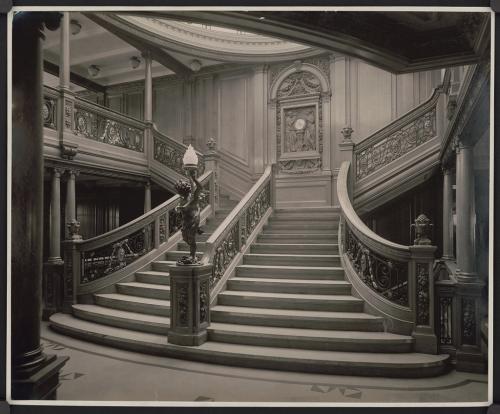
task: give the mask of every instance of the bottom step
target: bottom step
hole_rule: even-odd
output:
[[[210,363],[274,370],[295,371],[329,374],[363,376],[407,377],[411,378],[436,376],[447,372],[449,355],[432,355],[413,353],[394,354],[321,351],[265,347],[209,342],[197,347],[186,347],[169,344],[165,335],[150,334],[112,327],[78,319],[66,314],[55,314],[50,317],[51,327],[58,332],[89,341],[133,351]]]

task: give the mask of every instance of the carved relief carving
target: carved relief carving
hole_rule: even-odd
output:
[[[72,128],[72,123],[73,107],[73,103],[71,100],[67,99],[65,100],[64,109],[64,120],[65,128],[70,129]]]
[[[188,284],[177,284],[178,298],[178,304],[177,302],[178,310],[178,326],[188,326],[188,318],[189,308],[188,310],[189,305],[188,300],[189,302],[188,295]]]
[[[284,116],[285,120],[284,127],[284,143],[283,153],[315,151],[317,150],[317,141],[318,141],[316,125],[316,106],[305,106],[307,107],[295,108],[289,108],[284,110]]]
[[[207,281],[200,283],[200,321],[199,319],[200,324],[208,321],[209,310],[210,294],[210,287],[209,280],[205,280]]]
[[[43,125],[48,128],[57,130],[57,100],[51,97],[45,96],[44,101],[42,107],[42,113]]]
[[[429,296],[429,274],[428,265],[425,263],[416,263],[417,285],[417,296],[416,300],[417,310],[417,325],[430,325],[429,314]]]
[[[474,298],[464,297],[462,300],[462,343],[469,345],[476,345],[475,330],[476,332],[476,317],[475,302]]]
[[[280,99],[288,97],[300,95],[304,95],[321,92],[321,85],[319,80],[316,76],[309,72],[305,71],[299,71],[288,76],[281,84],[278,90],[277,96],[279,100]]]

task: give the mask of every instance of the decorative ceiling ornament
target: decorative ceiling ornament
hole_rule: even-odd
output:
[[[88,74],[92,77],[94,78],[97,77],[100,71],[100,70],[99,66],[95,65],[90,65],[88,68]]]
[[[70,22],[70,27],[72,35],[76,35],[79,34],[82,28],[82,26],[79,22],[78,20],[72,19]]]
[[[141,60],[140,58],[136,56],[132,56],[130,59],[131,68],[136,69],[140,66],[141,62]]]

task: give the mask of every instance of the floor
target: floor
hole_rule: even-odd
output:
[[[259,370],[208,364],[160,357],[119,350],[67,337],[52,331],[47,324],[42,323],[42,342],[46,353],[70,356],[69,360],[60,375],[61,385],[58,391],[58,400],[131,401],[234,402],[323,403],[356,403],[379,402],[383,403],[436,402],[487,402],[487,375],[453,372],[440,377],[427,379],[397,379],[339,376]]]

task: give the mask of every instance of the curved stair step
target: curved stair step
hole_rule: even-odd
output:
[[[168,300],[155,299],[142,297],[127,295],[116,293],[110,293],[108,294],[94,294],[95,301],[97,305],[116,309],[152,315],[165,316],[170,316],[170,301]]]
[[[155,284],[166,285],[170,285],[170,276],[168,271],[164,271],[160,272],[161,271],[146,270],[148,271],[139,271],[135,273],[135,277],[137,282],[144,283]]]
[[[305,294],[275,293],[248,291],[240,291],[226,290],[218,295],[218,299],[217,303],[221,305],[275,309],[309,310],[314,311],[349,312],[363,312],[364,301],[349,295],[317,295]]]
[[[97,343],[134,351],[203,362],[255,368],[344,375],[400,377],[428,377],[440,375],[448,370],[449,355],[431,355],[415,353],[403,353],[399,354],[325,351],[242,345],[209,341],[197,347],[186,347],[169,344],[166,336],[136,332],[102,325],[77,319],[69,315],[61,314],[53,314],[50,319],[52,328],[59,332]]]
[[[334,351],[367,352],[385,353],[390,352],[400,353],[413,351],[414,338],[410,336],[398,335],[390,333],[378,332],[344,331],[286,328],[263,326],[245,325],[218,323],[212,323],[208,329],[208,338],[212,341],[274,347],[308,349]]]
[[[164,317],[114,309],[95,305],[77,304],[72,306],[73,314],[78,318],[102,324],[125,329],[151,333],[164,334],[166,335],[170,326],[170,321],[168,317]]]
[[[359,312],[339,312],[311,311],[291,309],[275,309],[235,306],[221,305],[217,305],[211,308],[211,321],[213,322],[237,324],[267,326],[285,327],[307,329],[323,329],[334,330],[383,331],[383,318]]]
[[[344,280],[287,279],[283,278],[264,278],[240,277],[238,276],[228,280],[227,284],[228,290],[280,293],[309,294],[318,295],[329,295],[342,294],[347,295],[351,293],[352,285],[348,282]]]
[[[118,293],[126,295],[139,296],[148,298],[159,299],[163,299],[167,300],[170,299],[170,286],[168,285],[153,284],[136,282],[126,282],[124,283],[117,283],[116,285]]]

